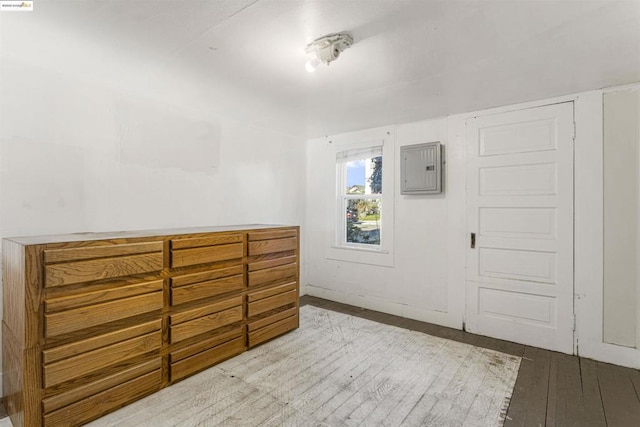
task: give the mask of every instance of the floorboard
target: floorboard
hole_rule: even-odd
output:
[[[597,374],[597,362],[588,359],[579,358],[579,363],[581,379],[581,387],[584,411],[583,415],[585,424],[583,425],[593,427],[606,426],[606,422],[601,394]]]
[[[371,425],[402,426],[442,425],[459,426],[499,426],[516,378],[520,359],[497,351],[442,338],[395,326],[401,319],[368,311],[361,317],[311,306],[301,308],[301,328],[235,357],[93,422],[92,426],[134,426],[138,427],[238,425],[247,426],[292,425],[347,426]]]
[[[617,427],[640,426],[640,371],[500,340],[410,319],[406,319],[304,295],[300,304],[308,304],[381,322],[387,324],[516,356],[522,357],[517,377],[509,405],[506,409],[504,425],[508,427],[543,426],[560,426]],[[414,410],[414,415],[421,414],[437,425],[447,419],[445,408],[430,403],[421,396],[412,396],[410,386],[408,391],[397,391],[403,394],[401,406],[417,405],[422,398],[422,404]],[[393,411],[384,419],[390,422],[383,425],[396,425],[403,420],[393,416]],[[447,415],[456,414],[459,410],[453,404],[448,410]],[[491,387],[491,384],[480,383],[482,387]],[[425,415],[430,409],[434,415]],[[467,383],[470,388],[478,386]],[[459,399],[469,399],[468,395]]]
[[[634,424],[629,424],[629,420],[635,420],[636,425],[640,424],[640,403],[631,379],[631,376],[627,369],[617,366],[599,362],[597,365],[598,379],[600,387],[604,409],[606,422],[609,427],[626,426]]]
[[[126,411],[109,415],[109,425],[200,426],[244,423],[267,426],[296,425],[325,427],[329,425],[370,425],[395,426],[403,424],[462,425],[481,425],[487,411],[502,409],[506,427],[543,426],[560,426],[615,427],[640,426],[640,371],[535,348],[308,296],[303,296],[300,305],[310,305],[354,316],[323,331],[310,330],[311,345],[301,346],[303,338],[292,333],[277,347],[262,345],[245,354],[246,359],[234,359],[128,406]],[[482,351],[495,351],[522,358],[510,401],[501,403],[492,392],[496,385],[496,376],[479,376],[474,366],[487,356]],[[393,358],[374,360],[366,356],[382,352],[390,343],[390,334],[369,334],[367,341],[354,340],[355,336],[367,333],[372,326],[357,319],[366,319],[404,329],[399,350]],[[312,369],[292,369],[313,359],[318,355]],[[430,363],[437,366],[429,375],[421,374],[421,368]],[[11,427],[9,419],[0,412],[0,426]],[[297,363],[279,363],[285,353]],[[419,337],[410,331],[426,334],[420,345],[414,346]],[[254,383],[250,385],[236,376],[247,375]],[[149,412],[149,406],[162,407],[161,411]],[[472,345],[477,347],[457,347],[455,342]],[[320,339],[324,332],[332,344]]]

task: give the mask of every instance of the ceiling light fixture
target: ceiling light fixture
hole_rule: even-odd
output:
[[[308,72],[313,72],[317,68],[319,64],[323,62],[328,65],[339,57],[342,51],[348,48],[353,44],[353,40],[352,36],[346,33],[337,33],[324,36],[317,39],[307,45],[305,50],[307,54],[314,54],[314,57],[306,62],[305,67]]]

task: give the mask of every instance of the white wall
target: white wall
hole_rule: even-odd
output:
[[[308,244],[306,248],[307,270],[307,293],[326,298],[403,316],[460,328],[462,324],[461,306],[464,296],[449,285],[450,263],[449,251],[458,244],[460,235],[455,233],[459,226],[451,221],[459,217],[458,201],[463,193],[462,183],[457,177],[464,169],[460,153],[462,141],[448,135],[447,119],[442,118],[311,140],[308,142],[307,161],[307,196],[306,226]],[[375,265],[343,261],[327,255],[331,239],[335,214],[335,154],[335,146],[385,138],[388,131],[390,136],[385,142],[393,143],[394,157],[394,168],[384,165],[387,158],[383,158],[383,175],[391,173],[397,177],[400,169],[400,146],[439,140],[445,147],[447,163],[445,168],[444,193],[440,195],[409,196],[401,195],[399,179],[394,179],[395,192],[394,211],[394,241],[391,261]],[[458,260],[453,260],[455,267],[459,270]]]
[[[308,141],[307,202],[306,220],[307,242],[305,255],[307,267],[307,293],[314,295],[424,321],[460,328],[464,321],[465,287],[465,176],[464,144],[465,120],[480,114],[490,114],[569,101],[574,101],[576,129],[575,152],[575,254],[575,307],[577,320],[576,345],[579,355],[640,369],[640,350],[605,343],[603,336],[603,128],[602,89],[594,91],[462,114],[441,119],[402,124],[388,127],[395,135],[395,149],[397,154],[401,145],[439,140],[446,146],[445,189],[443,196],[401,197],[396,181],[394,263],[392,267],[374,266],[327,259],[324,249],[327,240],[322,237],[331,232],[331,216],[327,216],[323,207],[334,203],[334,168],[325,160],[324,170],[318,159],[326,155],[330,141],[344,139],[344,134]],[[350,134],[350,138],[368,134],[371,130]]]
[[[303,139],[253,125],[239,116],[227,117],[215,112],[224,110],[225,103],[235,101],[201,87],[189,72],[177,65],[154,70],[153,64],[134,58],[126,49],[82,37],[71,38],[69,28],[56,28],[55,23],[26,21],[23,26],[3,20],[0,77],[0,233],[2,237],[71,232],[128,230],[187,226],[255,223],[301,224],[304,206],[302,197],[305,187],[305,147]]]

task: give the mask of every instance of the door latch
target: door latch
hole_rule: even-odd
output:
[[[476,233],[471,233],[470,238],[470,245],[471,249],[475,249],[476,243]]]

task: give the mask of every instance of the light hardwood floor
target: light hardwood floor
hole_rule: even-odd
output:
[[[94,422],[91,426],[198,426],[221,425],[254,426],[314,426],[377,425],[497,426],[501,424],[517,374],[520,358],[500,352],[400,328],[338,312],[307,305],[301,308],[301,328],[185,380]]]
[[[303,296],[300,304],[309,304],[396,326],[401,327],[522,357],[516,383],[506,417],[505,427],[549,426],[640,427],[640,371],[514,343],[472,334],[458,330],[404,318],[312,297]]]
[[[466,332],[306,296],[301,299],[301,305],[311,305],[431,335],[523,357],[509,407],[506,416],[506,426],[602,426],[623,427],[640,425],[640,371],[629,369],[486,337],[470,334]],[[203,410],[204,400],[215,397],[221,388],[225,389],[226,399],[219,398],[226,407],[212,422],[226,414],[226,422],[230,425],[240,425],[234,418],[232,409],[235,405],[246,411],[252,403],[269,408],[262,416],[273,410],[272,422],[288,420],[290,425],[321,425],[291,405],[281,405],[263,396],[257,387],[240,388],[242,380],[230,378],[225,372],[213,370],[214,387],[208,382],[212,379],[202,374],[193,378],[194,382],[184,381],[175,385],[178,402],[167,402],[160,396],[154,398],[155,404],[178,410],[190,411],[194,405]],[[156,412],[146,412],[149,419],[171,417],[161,409]],[[197,399],[189,399],[181,394],[196,391]],[[0,419],[0,427],[10,427],[9,418]],[[253,351],[265,351],[266,346],[261,346]],[[253,415],[254,419],[261,419],[259,415]],[[138,410],[145,411],[141,404]]]

